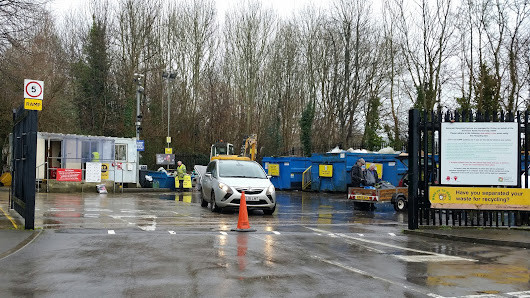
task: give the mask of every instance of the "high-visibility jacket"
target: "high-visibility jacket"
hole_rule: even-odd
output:
[[[181,164],[181,165],[177,167],[177,174],[178,180],[184,180],[184,176],[185,176],[187,172],[186,171],[186,166],[183,164]]]
[[[92,162],[99,162],[99,158],[100,158],[99,152],[92,152],[92,157],[93,155]]]

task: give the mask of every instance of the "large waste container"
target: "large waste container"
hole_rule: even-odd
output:
[[[264,157],[262,160],[262,164],[264,168],[271,177],[271,181],[276,188],[282,190],[295,190],[293,189],[302,190],[302,174],[311,164],[309,157]]]
[[[159,171],[148,171],[147,174],[153,178],[153,184],[155,185],[157,184],[159,188],[168,188],[172,190],[175,190],[175,184],[174,177],[166,174],[165,172]]]
[[[346,192],[348,185],[351,181],[350,174],[351,169],[358,159],[362,158],[368,163],[376,163],[382,165],[382,180],[387,181],[396,186],[398,185],[401,178],[407,171],[406,165],[398,159],[398,154],[359,153],[342,152],[342,153],[313,154],[311,158],[311,189],[315,191]]]

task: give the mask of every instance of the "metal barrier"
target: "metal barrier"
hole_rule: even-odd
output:
[[[302,177],[302,190],[306,190],[311,184],[311,170],[312,166],[310,166],[303,172]]]
[[[37,192],[40,192],[40,187],[42,183],[42,179],[46,181],[46,193],[50,192],[49,191],[49,185],[48,180],[56,180],[56,178],[51,178],[51,172],[59,168],[52,167],[54,168],[47,167],[50,163],[47,161],[36,167],[36,173],[39,173],[39,168],[44,168],[44,172],[43,177],[37,176],[35,186]],[[82,178],[81,185],[81,191],[84,192],[84,186],[86,174],[86,167],[85,169],[86,162],[82,161],[87,159],[85,158],[57,157],[49,156],[48,159],[55,159],[60,161],[61,165],[63,164],[63,159],[70,161],[79,161]],[[116,184],[119,184],[122,193],[123,192],[124,176],[124,169],[117,170],[113,167],[109,169],[109,172],[112,172],[112,177],[113,185],[113,192],[116,192]],[[101,160],[97,162],[113,164],[119,163],[123,163],[123,161],[109,160]],[[116,173],[121,173],[120,176]]]

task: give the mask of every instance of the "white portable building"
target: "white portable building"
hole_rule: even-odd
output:
[[[37,179],[55,179],[57,169],[81,169],[84,181],[86,165],[87,162],[98,161],[108,167],[108,172],[101,176],[105,180],[109,180],[119,183],[136,183],[137,176],[136,173],[137,151],[136,138],[121,138],[115,137],[93,136],[39,132],[37,133]],[[94,152],[98,152],[99,158],[94,157]]]

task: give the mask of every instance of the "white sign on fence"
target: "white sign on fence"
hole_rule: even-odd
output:
[[[494,185],[513,186],[517,185],[517,169],[519,165],[518,157],[518,124],[510,122],[498,123],[485,122],[463,123],[446,123],[441,125],[441,159],[440,163],[441,169],[440,183],[447,185]]]
[[[85,182],[89,183],[90,182],[101,182],[101,177],[102,173],[101,171],[102,163],[98,162],[87,162],[86,165],[86,169]]]

